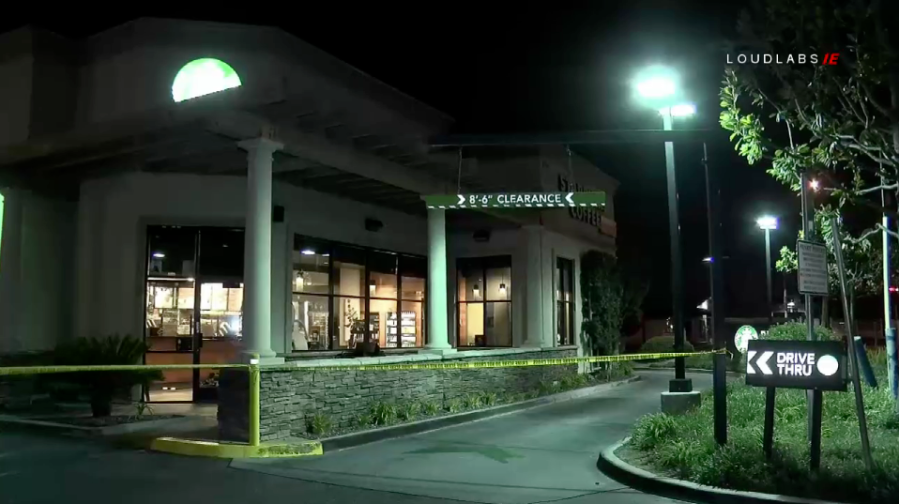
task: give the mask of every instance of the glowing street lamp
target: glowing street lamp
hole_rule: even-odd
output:
[[[673,117],[687,117],[696,113],[696,106],[684,102],[681,95],[679,75],[671,69],[663,66],[652,66],[639,73],[634,82],[634,88],[637,100],[645,106],[658,111],[662,118],[664,131],[673,130]],[[666,174],[668,193],[669,228],[672,269],[672,288],[673,310],[672,318],[676,352],[683,352],[685,338],[683,316],[684,307],[683,292],[683,278],[677,191],[673,142],[669,141],[665,143]],[[686,378],[684,358],[675,358],[675,381],[671,381],[670,392],[683,391],[683,384],[689,392],[693,387]]]
[[[766,274],[767,284],[766,294],[769,326],[773,324],[772,299],[772,276],[771,257],[770,234],[770,230],[776,230],[778,226],[778,221],[776,217],[766,215],[757,219],[757,223],[760,229],[765,230],[766,256]]]
[[[778,221],[776,217],[770,216],[764,216],[757,219],[757,223],[760,229],[767,230],[777,229],[778,225]]]
[[[820,185],[818,181],[813,179],[813,180],[810,181],[809,186],[813,191],[818,191],[820,186]]]

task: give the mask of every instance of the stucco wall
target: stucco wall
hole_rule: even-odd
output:
[[[598,249],[595,245],[545,229],[537,227],[534,238],[539,240],[541,278],[528,278],[528,235],[523,229],[496,231],[492,233],[488,242],[475,242],[470,233],[460,233],[452,234],[448,243],[448,271],[453,289],[450,294],[452,320],[450,330],[451,341],[455,342],[458,329],[455,301],[457,296],[454,287],[457,275],[456,260],[460,258],[508,255],[512,257],[512,277],[511,282],[513,346],[522,346],[525,342],[529,323],[534,323],[541,336],[541,347],[555,347],[556,324],[555,315],[555,271],[557,258],[565,258],[574,261],[573,279],[575,310],[575,336],[579,337],[581,324],[580,259],[583,254],[592,249]],[[539,288],[543,312],[538,316],[528,316],[526,291],[531,288]]]
[[[25,141],[28,137],[31,117],[32,76],[33,60],[29,53],[9,60],[0,60],[0,83],[2,83],[2,93],[0,93],[0,109],[2,117],[0,121],[0,145],[8,145]]]
[[[142,334],[142,296],[145,255],[146,226],[157,224],[182,225],[244,225],[246,181],[243,177],[223,177],[165,174],[131,173],[121,176],[84,182],[78,207],[77,296],[77,334],[84,336],[112,334]],[[285,224],[273,224],[273,328],[272,343],[276,351],[282,350],[289,303],[287,285],[290,273],[289,259],[293,233],[409,253],[422,254],[426,252],[426,223],[423,219],[283,184],[276,183],[273,190],[274,204],[285,206]],[[385,226],[377,233],[364,231],[364,217],[378,218]]]
[[[567,366],[539,366],[479,369],[380,371],[344,369],[336,370],[318,370],[314,367],[272,371],[262,370],[260,382],[260,438],[265,441],[305,436],[307,419],[317,414],[326,416],[335,428],[350,427],[377,402],[400,406],[413,402],[433,402],[443,409],[451,401],[490,392],[500,395],[536,390],[542,383],[551,383],[577,371],[577,365]],[[219,389],[220,401],[218,410],[219,432],[223,439],[246,442],[248,438],[247,406],[248,386],[246,370],[223,370]],[[443,358],[443,362],[474,361],[491,361],[572,357],[576,352],[572,348],[490,355],[494,351],[464,352]],[[383,362],[409,360],[400,357],[379,359]],[[341,364],[341,360],[331,358],[330,363]],[[430,358],[428,362],[441,359]]]
[[[43,197],[23,190],[4,190],[3,234],[0,249],[0,354],[51,349],[58,340],[72,336],[72,297],[75,203]]]

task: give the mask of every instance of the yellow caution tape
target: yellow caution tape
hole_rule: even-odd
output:
[[[72,366],[42,366],[20,367],[0,367],[0,376],[7,375],[52,374],[76,372],[107,371],[137,371],[160,370],[180,370],[203,369],[244,368],[249,368],[248,364],[209,364],[191,365],[187,364],[181,365],[137,365],[94,365]]]
[[[624,354],[618,355],[515,360],[414,363],[356,365],[351,363],[325,366],[303,366],[301,362],[293,365],[261,366],[266,371],[284,370],[295,371],[368,370],[384,371],[456,369],[480,369],[539,366],[568,365],[583,363],[624,362],[640,360],[653,360],[706,355],[723,354],[727,351],[723,349],[713,351],[634,354]],[[0,376],[79,372],[118,371],[177,370],[203,369],[250,368],[249,364],[178,364],[176,365],[128,365],[62,366],[0,367]]]
[[[723,349],[717,351],[657,353],[643,354],[623,354],[619,355],[537,359],[488,361],[413,363],[358,365],[311,366],[307,367],[300,365],[266,366],[266,370],[320,371],[341,370],[387,371],[410,370],[467,369],[480,369],[539,366],[570,365],[581,363],[616,362],[625,362],[639,360],[653,360],[706,355],[723,354],[727,351]]]

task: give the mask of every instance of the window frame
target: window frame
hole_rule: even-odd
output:
[[[294,232],[293,252],[300,252],[303,244],[308,243],[323,247],[323,253],[328,253],[328,294],[299,292],[294,290],[295,283],[291,282],[291,302],[295,295],[315,296],[327,298],[329,323],[327,339],[328,344],[326,349],[306,351],[323,351],[344,350],[348,349],[339,345],[340,321],[336,318],[337,301],[343,299],[361,299],[365,315],[364,342],[371,342],[370,305],[372,299],[380,300],[395,301],[398,319],[400,319],[404,301],[421,303],[422,316],[425,320],[421,325],[421,346],[403,346],[399,327],[397,337],[397,346],[383,348],[423,348],[428,342],[427,323],[427,293],[429,282],[426,256],[382,249],[317,238]],[[335,285],[335,257],[334,253],[337,248],[357,249],[364,259],[363,270],[364,285],[360,296],[340,294]],[[396,298],[373,297],[369,287],[371,280],[371,257],[375,254],[388,254],[396,257],[395,273],[397,290]],[[402,274],[405,270],[402,264],[406,261],[424,261],[425,265],[423,272],[424,288],[422,299],[404,299],[402,292]],[[295,271],[295,265],[291,259],[291,272]]]
[[[491,269],[508,268],[510,272],[509,280],[511,284],[512,272],[512,255],[495,255],[491,256],[471,257],[460,257],[456,259],[455,309],[456,329],[455,348],[514,348],[514,321],[511,315],[512,305],[511,289],[507,289],[507,299],[501,300],[492,300],[487,298],[487,271]],[[482,318],[482,323],[486,334],[487,320],[487,303],[492,304],[507,303],[509,308],[509,330],[510,336],[508,345],[479,347],[475,345],[461,345],[461,313],[462,305],[473,304],[480,304],[484,306]],[[475,265],[480,272],[484,293],[481,300],[459,300],[459,281],[462,277],[462,271],[476,270]]]
[[[554,290],[555,300],[555,323],[557,335],[559,331],[560,315],[564,312],[567,316],[569,321],[568,334],[560,334],[561,338],[556,338],[555,342],[557,346],[569,346],[576,345],[576,334],[575,321],[576,301],[574,279],[574,274],[575,264],[574,260],[564,257],[556,257],[556,271],[558,280],[558,284]],[[567,292],[562,289],[567,284],[569,288],[570,300],[564,300],[564,296]]]

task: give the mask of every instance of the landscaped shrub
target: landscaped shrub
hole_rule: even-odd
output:
[[[392,424],[396,422],[398,414],[397,413],[397,408],[394,404],[378,402],[371,407],[370,415],[373,425],[384,426]]]
[[[432,416],[436,415],[439,411],[440,407],[438,403],[431,401],[424,402],[421,409],[424,415],[428,416]]]
[[[80,338],[58,345],[54,352],[54,364],[59,365],[137,365],[147,350],[147,345],[140,339],[129,336],[111,336],[106,338]],[[136,385],[147,386],[150,382],[164,378],[160,370],[136,370],[134,371],[110,371],[78,372],[55,375],[54,383],[66,382],[80,384],[90,395],[91,409],[94,417],[110,416],[111,412],[111,404],[114,397],[125,394]]]
[[[469,394],[464,398],[463,402],[465,409],[477,409],[481,407],[481,397],[476,394]]]
[[[397,419],[401,422],[410,421],[415,419],[419,414],[421,410],[421,405],[416,402],[409,402],[400,406],[397,410]]]
[[[331,420],[326,415],[320,414],[315,414],[306,419],[306,424],[307,432],[314,435],[319,436],[325,435],[331,431],[332,427]]]
[[[640,349],[640,353],[670,353],[675,351],[674,346],[674,336],[658,336],[650,339],[645,342]],[[683,352],[690,352],[694,351],[694,348],[690,342],[685,340]]]
[[[807,339],[807,325],[804,323],[796,323],[795,322],[777,325],[771,328],[764,339],[769,340],[784,340],[803,341]],[[840,339],[833,331],[828,328],[819,325],[815,325],[814,331],[817,336],[818,340],[827,341],[835,341]]]

